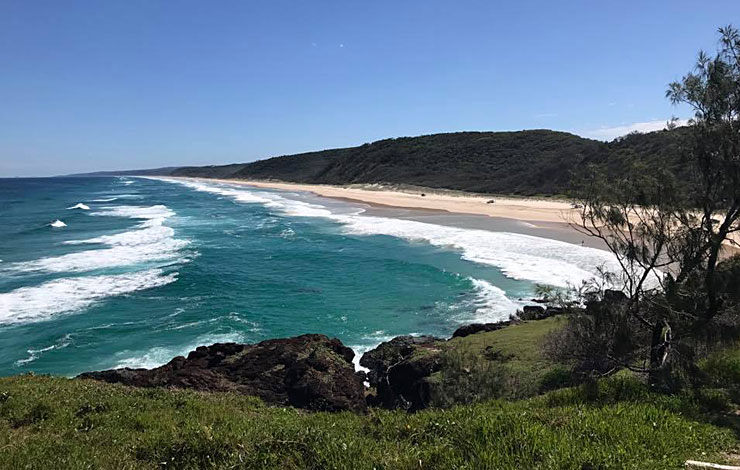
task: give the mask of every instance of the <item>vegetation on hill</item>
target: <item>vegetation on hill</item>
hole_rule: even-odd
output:
[[[673,154],[672,132],[658,132],[642,135],[631,135],[608,144],[567,133],[547,130],[527,130],[515,132],[465,132],[387,139],[350,148],[336,149],[270,158],[247,164],[180,168],[170,173],[174,176],[185,176],[273,180],[318,184],[340,184],[377,183],[400,184],[488,193],[530,195],[554,195],[567,194],[573,174],[585,163],[601,164],[617,175],[620,166],[626,161],[652,160],[658,154]]]

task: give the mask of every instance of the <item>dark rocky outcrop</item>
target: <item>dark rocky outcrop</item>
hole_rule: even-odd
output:
[[[518,315],[519,319],[527,321],[534,320],[541,320],[564,313],[564,308],[557,306],[549,306],[545,307],[539,306],[524,306]]]
[[[323,335],[311,334],[292,338],[267,340],[253,345],[230,343],[223,343],[199,347],[186,357],[178,356],[167,364],[153,369],[119,369],[84,373],[78,377],[141,387],[165,387],[186,388],[207,391],[230,391],[259,397],[269,404],[288,405],[318,411],[339,411],[343,410],[362,411],[366,410],[365,392],[362,376],[355,373],[352,361],[355,353],[336,339],[331,339]]]
[[[359,364],[369,369],[367,376],[370,385],[376,388],[377,396],[371,401],[373,405],[382,406],[388,408],[400,408],[413,411],[424,408],[428,405],[430,397],[430,387],[429,376],[441,368],[440,347],[445,340],[431,336],[401,336],[383,343],[373,350],[369,351],[363,355]]]
[[[495,331],[509,326],[518,322],[515,320],[510,320],[508,321],[493,323],[475,323],[459,327],[452,335],[453,338],[460,337],[465,337],[477,333]]]

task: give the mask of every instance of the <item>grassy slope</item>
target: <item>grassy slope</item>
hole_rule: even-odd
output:
[[[588,404],[580,403],[576,392],[566,391],[519,402],[500,401],[408,414],[402,412],[374,411],[368,415],[313,413],[263,406],[255,399],[227,394],[208,394],[189,391],[146,390],[72,379],[21,376],[0,380],[0,468],[223,468],[333,468],[352,469],[485,468],[508,469],[531,468],[641,468],[679,468],[685,458],[718,458],[717,454],[736,444],[730,431],[693,421],[657,399],[638,402],[607,400]],[[614,396],[614,391],[603,391],[604,395]]]
[[[702,416],[688,400],[650,395],[636,381],[620,377],[601,382],[596,389],[568,389],[521,401],[493,401],[445,410],[429,410],[413,414],[396,411],[373,410],[369,415],[313,413],[264,406],[256,399],[236,395],[153,389],[136,389],[96,382],[44,377],[22,376],[0,379],[0,468],[164,468],[365,469],[517,469],[521,468],[568,469],[679,468],[686,458],[721,460],[720,452],[730,450],[737,444],[732,431],[696,421],[688,416]],[[480,353],[490,346],[508,356],[508,366],[522,371],[531,370],[535,375],[553,366],[541,355],[539,345],[544,334],[558,325],[555,318],[453,340],[449,344]]]
[[[537,394],[543,387],[543,381],[549,374],[558,369],[558,365],[543,355],[542,348],[544,337],[549,333],[563,324],[564,319],[560,317],[553,317],[543,320],[525,322],[492,332],[480,333],[461,338],[454,338],[444,344],[461,355],[460,361],[464,364],[467,360],[480,362],[481,358],[487,358],[502,365],[508,391],[501,395],[509,397],[525,397]]]

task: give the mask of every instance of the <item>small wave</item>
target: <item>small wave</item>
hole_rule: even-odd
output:
[[[117,197],[112,197],[108,198],[105,198],[93,199],[92,202],[110,202],[114,201],[118,199]]]
[[[295,238],[295,231],[289,228],[281,231],[279,235],[282,238],[286,239],[290,239]]]
[[[175,215],[175,212],[164,205],[156,205],[152,206],[115,206],[102,208],[104,209],[90,214],[96,216],[123,217],[138,219],[156,220],[169,218]]]
[[[159,268],[133,273],[56,279],[33,287],[23,287],[0,295],[0,324],[5,325],[35,322],[45,320],[55,315],[82,310],[107,297],[125,294],[141,290],[158,287],[177,281],[177,272],[165,274]]]
[[[148,369],[160,366],[167,363],[177,356],[184,356],[198,347],[205,345],[210,345],[216,343],[224,343],[233,342],[240,343],[248,341],[242,333],[235,332],[233,333],[211,334],[200,336],[196,340],[184,345],[168,347],[154,347],[144,351],[124,351],[116,355],[121,356],[131,355],[131,356],[120,359],[115,363],[114,368],[146,368]]]
[[[14,364],[18,367],[23,366],[38,359],[43,353],[53,350],[58,349],[63,349],[71,344],[71,335],[67,334],[53,345],[37,349],[28,349],[27,352],[30,355],[26,358],[17,360]]]
[[[369,369],[360,365],[360,361],[363,354],[375,348],[382,343],[390,340],[396,337],[396,335],[388,335],[384,330],[379,330],[367,335],[363,336],[360,343],[348,346],[356,353],[353,359],[355,370],[368,372]]]
[[[69,210],[77,209],[88,210],[90,209],[90,207],[83,203],[79,203],[75,205],[67,208]]]
[[[67,224],[62,221],[58,219],[48,225],[55,228],[60,228],[67,227]]]

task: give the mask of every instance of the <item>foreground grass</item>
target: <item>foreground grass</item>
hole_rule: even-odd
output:
[[[155,389],[135,389],[89,381],[44,377],[20,376],[0,379],[0,468],[205,468],[328,469],[657,469],[680,468],[686,458],[722,460],[718,453],[730,450],[737,442],[730,431],[691,419],[678,401],[651,396],[616,378],[597,390],[568,389],[533,399],[516,402],[497,401],[413,414],[376,410],[367,415],[307,413],[292,409],[266,407],[255,399],[241,396]]]

